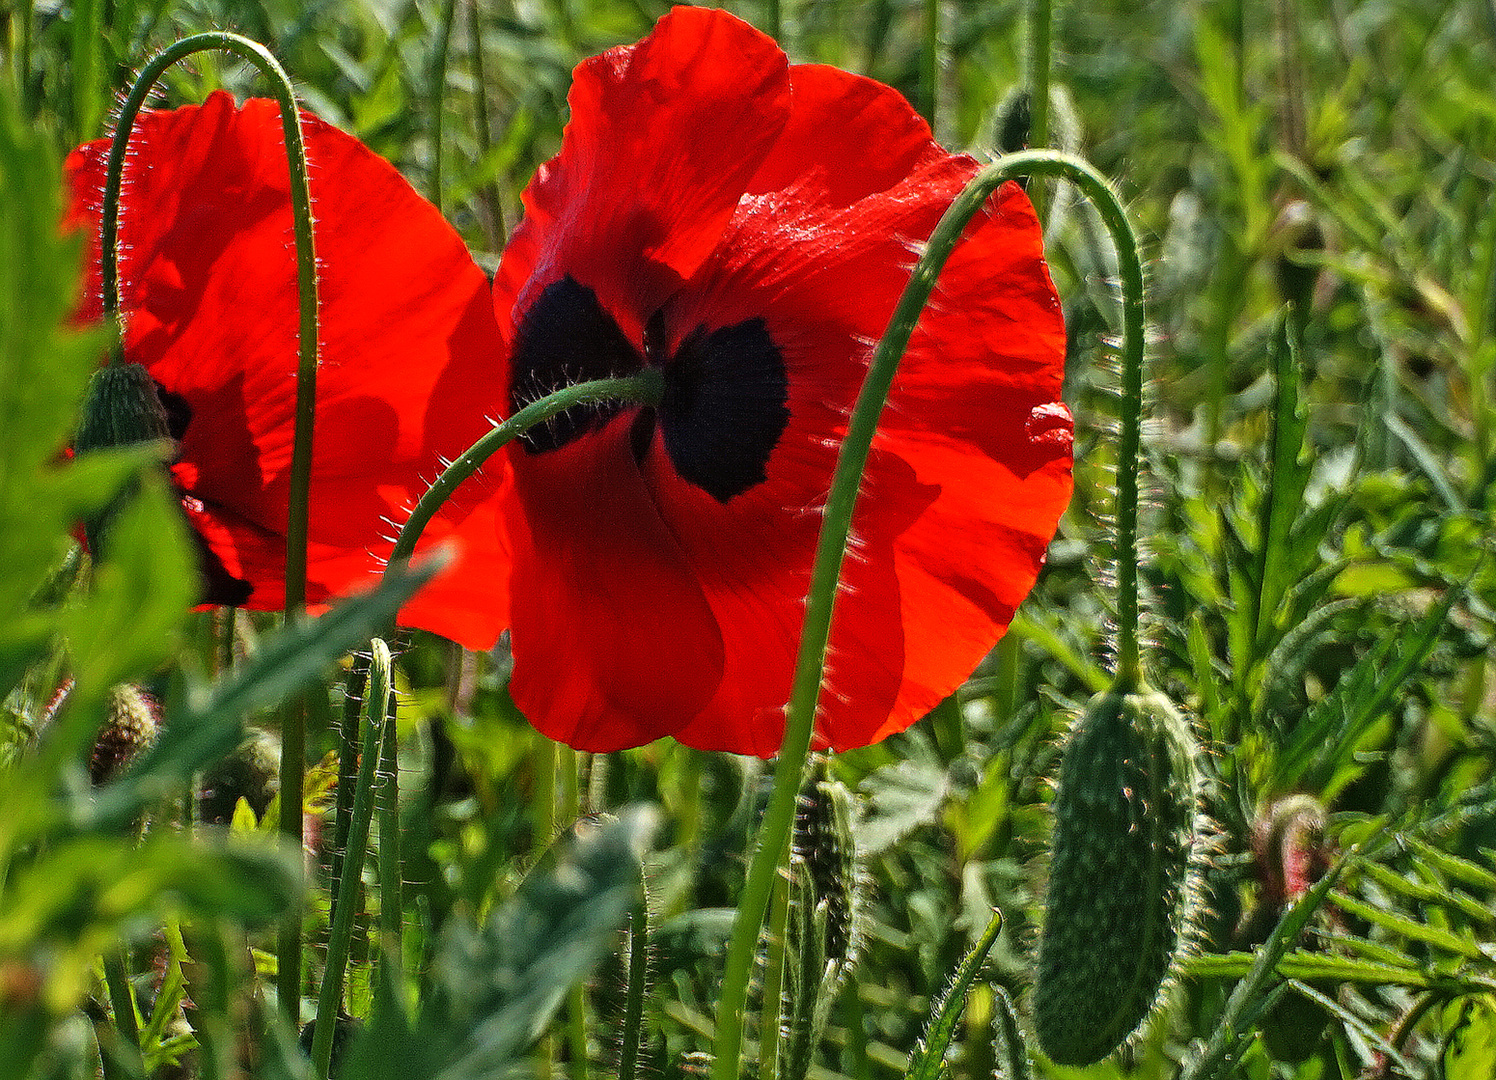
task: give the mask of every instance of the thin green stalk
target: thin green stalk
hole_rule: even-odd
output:
[[[487,160],[492,147],[492,125],[488,106],[482,31],[481,9],[477,0],[470,0],[467,6],[473,80],[474,122],[478,161]],[[480,184],[477,197],[488,213],[482,223],[489,248],[496,251],[502,248],[507,232],[502,200],[495,180],[489,179]]]
[[[586,1001],[586,986],[580,983],[568,990],[567,1027],[567,1036],[569,1047],[568,1074],[572,1080],[588,1080],[590,1063],[589,1058]]]
[[[19,44],[15,61],[18,86],[23,115],[31,119],[35,114],[35,103],[31,90],[31,59],[33,35],[35,0],[23,0],[18,15],[20,20],[19,35]]]
[[[856,978],[847,979],[842,988],[842,1015],[845,1025],[847,1042],[842,1068],[844,1073],[855,1080],[869,1080],[872,1076],[872,1066],[868,1051],[863,1009]]]
[[[115,1028],[122,1041],[138,1053],[140,1046],[140,1031],[134,995],[129,979],[122,945],[106,953],[103,960],[105,982],[114,1018]]]
[[[940,25],[940,0],[924,0],[921,51],[921,93],[925,100],[923,113],[933,132],[940,118],[938,114],[939,84],[941,60]]]
[[[286,540],[285,609],[287,621],[300,620],[305,610],[309,498],[318,342],[318,290],[306,153],[299,113],[289,78],[268,49],[235,33],[215,32],[196,35],[174,43],[149,61],[131,88],[120,113],[108,163],[101,229],[103,310],[119,331],[111,362],[123,362],[118,225],[124,160],[135,118],[157,81],[171,64],[200,51],[222,49],[250,63],[266,77],[280,110],[290,178],[290,193],[298,272],[299,328],[297,390]],[[304,719],[298,700],[293,700],[283,714],[280,790],[280,832],[299,850],[303,843]],[[283,921],[279,938],[277,987],[283,1009],[294,1022],[299,1019],[301,956],[301,911],[294,903]]]
[[[380,900],[380,935],[381,951],[387,962],[403,963],[403,894],[401,836],[399,817],[398,733],[395,711],[396,702],[392,694],[384,727],[376,785],[376,796],[379,818],[379,840],[378,857]]]
[[[104,29],[104,16],[102,0],[82,0],[74,4],[71,47],[72,103],[80,141],[95,137],[102,115],[102,102],[106,95],[101,72],[101,45]]]
[[[1050,149],[1015,153],[983,168],[949,207],[927,243],[873,356],[840,450],[816,551],[796,670],[772,792],[741,899],[726,962],[717,1019],[713,1080],[736,1080],[740,1072],[747,991],[752,962],[776,874],[786,851],[821,687],[833,609],[859,487],[877,425],[901,357],[940,272],[968,223],[1000,184],[1021,175],[1058,176],[1077,184],[1095,203],[1117,244],[1123,291],[1123,381],[1117,505],[1119,606],[1118,678],[1140,679],[1137,579],[1137,499],[1142,387],[1143,325],[1142,265],[1135,237],[1117,196],[1099,172],[1079,158]]]
[[[520,434],[570,408],[594,402],[624,400],[650,405],[658,404],[663,391],[662,375],[655,369],[646,369],[632,376],[597,380],[571,385],[528,405],[493,428],[449,465],[420,499],[399,534],[388,563],[391,567],[407,562],[413,553],[426,526],[459,485],[479,470],[487,460]]]
[[[389,711],[391,692],[391,656],[386,642],[377,638],[372,641],[371,673],[367,715],[347,850],[337,886],[338,899],[329,935],[325,970],[319,994],[312,1050],[313,1068],[317,1077],[326,1079],[330,1074],[332,1051],[357,905],[354,901],[362,876],[375,800],[375,776],[385,729],[390,726]]]
[[[429,84],[431,135],[431,200],[444,213],[442,168],[445,98],[451,34],[456,10],[456,0],[443,0],[435,38]]]
[[[649,925],[647,892],[641,888],[638,902],[629,920],[628,981],[620,1040],[617,1080],[634,1080],[642,1035],[642,1018],[648,971],[648,941]]]
[[[341,878],[343,857],[347,846],[361,739],[360,733],[364,699],[368,688],[369,658],[357,655],[345,681],[343,711],[339,734],[338,776],[335,791],[334,830],[330,869],[331,881],[335,883]],[[330,918],[336,914],[336,897],[334,897]]]
[[[571,1080],[588,1080],[590,1059],[585,986],[579,983],[568,990],[566,1036],[568,1045],[568,1072]],[[556,780],[559,793],[559,822],[562,828],[568,828],[580,817],[581,789],[579,774],[582,756],[573,748],[556,744]]]
[[[784,986],[791,888],[788,876],[782,873],[777,876],[770,911],[759,1025],[759,1057],[758,1080],[776,1080],[778,1075],[784,999]]]
[[[532,812],[535,824],[531,851],[538,857],[555,838],[557,826],[556,803],[556,782],[559,754],[559,744],[547,738],[539,737],[536,742],[532,760],[535,773]]]
[[[1029,147],[1035,149],[1047,148],[1049,144],[1050,89],[1053,57],[1052,42],[1053,0],[1029,0],[1029,59],[1028,82],[1030,113]],[[1043,221],[1044,193],[1037,184],[1029,191],[1037,212]]]

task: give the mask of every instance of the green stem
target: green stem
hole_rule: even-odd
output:
[[[455,18],[456,0],[443,0],[434,47],[429,89],[431,120],[431,199],[439,210],[443,210],[442,153],[444,126],[445,93],[447,82],[447,68],[452,28]]]
[[[1029,148],[1046,149],[1050,141],[1049,127],[1052,44],[1053,0],[1029,0],[1029,69],[1028,73],[1030,116]],[[1029,193],[1042,222],[1045,193],[1036,185]]]
[[[790,902],[790,879],[782,873],[776,877],[770,910],[759,1027],[759,1059],[758,1080],[776,1080],[779,1069],[781,1035],[783,1024],[784,985]],[[804,989],[805,993],[813,995],[814,990]]]
[[[629,920],[628,980],[623,1021],[621,1032],[617,1080],[634,1080],[642,1035],[642,1016],[647,982],[649,921],[647,892],[641,888],[639,899]]]
[[[106,985],[115,1023],[115,1028],[122,1041],[138,1053],[140,1045],[140,1033],[135,1001],[124,958],[123,947],[118,947],[105,954],[103,964]]]
[[[375,775],[384,731],[389,724],[388,716],[391,691],[391,659],[388,647],[383,640],[375,638],[372,643],[370,694],[348,843],[337,888],[337,902],[329,935],[325,970],[319,995],[311,1058],[316,1077],[325,1078],[330,1075],[331,1057],[356,909],[355,897],[360,884],[374,808]]]
[[[936,129],[938,120],[940,64],[941,58],[940,29],[940,0],[924,0],[921,51],[921,92],[924,99],[924,115],[932,130]]]
[[[19,35],[19,43],[16,58],[16,73],[23,117],[30,119],[35,115],[35,104],[31,90],[31,61],[33,34],[35,0],[23,0],[18,15],[20,20]]]
[[[1139,677],[1136,531],[1143,324],[1142,265],[1135,238],[1117,196],[1094,166],[1069,154],[1047,149],[1014,153],[981,169],[949,207],[926,245],[873,356],[841,446],[816,551],[791,698],[774,783],[743,893],[725,966],[714,1051],[713,1080],[736,1080],[740,1072],[746,998],[753,957],[774,881],[790,837],[803,767],[812,737],[839,580],[858,491],[880,415],[902,355],[939,274],[969,222],[1001,183],[1022,175],[1061,177],[1078,185],[1095,203],[1117,244],[1124,296],[1122,426],[1118,468],[1119,677]]]
[[[663,390],[662,376],[657,370],[647,369],[631,376],[597,380],[571,385],[528,405],[490,430],[450,465],[420,499],[399,534],[387,565],[393,567],[409,560],[430,520],[458,487],[481,468],[491,456],[525,431],[574,406],[603,401],[628,400],[650,405],[658,404]]]
[[[484,60],[481,12],[478,0],[471,0],[467,8],[473,79],[474,123],[478,161],[488,160],[492,147],[492,127],[487,98],[487,83]],[[487,209],[487,219],[482,222],[485,232],[485,238],[491,250],[500,250],[507,232],[502,201],[496,179],[487,179],[480,185],[478,193],[479,201]]]
[[[306,153],[299,113],[289,78],[268,49],[235,33],[211,32],[177,41],[149,61],[131,88],[119,116],[109,155],[101,228],[103,313],[118,329],[111,361],[123,362],[123,331],[119,277],[119,215],[123,165],[135,119],[158,79],[176,61],[204,50],[223,49],[255,66],[267,79],[280,109],[287,158],[298,273],[299,325],[297,387],[286,540],[285,611],[289,622],[303,617],[305,606],[309,497],[318,341],[318,290]],[[283,714],[280,790],[280,831],[299,851],[303,841],[304,718],[298,702],[292,701]],[[299,1014],[301,946],[301,912],[295,904],[281,925],[277,985],[282,1007],[294,1022]]]
[[[380,899],[380,949],[386,961],[395,963],[399,972],[403,967],[403,893],[401,839],[399,816],[398,731],[396,719],[395,700],[391,695],[385,721],[376,786],[376,795],[379,817],[379,841],[378,856]]]

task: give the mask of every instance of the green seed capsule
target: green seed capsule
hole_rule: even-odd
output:
[[[1035,1023],[1040,1046],[1056,1064],[1087,1065],[1105,1058],[1136,1032],[1159,998],[1161,986],[1188,936],[1200,871],[1199,784],[1195,744],[1186,721],[1165,697],[1149,689],[1126,693],[1114,688],[1097,696],[1079,722],[1064,754],[1056,798],[1052,861],[1034,996]]]

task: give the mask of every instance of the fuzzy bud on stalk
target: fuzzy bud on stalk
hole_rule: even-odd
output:
[[[1075,728],[1064,753],[1054,809],[1053,854],[1033,999],[1037,1034],[1042,1050],[1058,1065],[1089,1065],[1111,1054],[1138,1030],[1160,997],[1161,988],[1190,936],[1198,904],[1203,857],[1198,750],[1187,721],[1166,697],[1150,689],[1125,690],[1115,686],[1095,697]]]

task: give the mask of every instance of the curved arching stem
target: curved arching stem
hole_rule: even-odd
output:
[[[717,1019],[712,1080],[738,1080],[748,985],[757,943],[775,877],[788,846],[803,767],[810,745],[823,677],[833,609],[858,492],[878,422],[903,353],[940,272],[972,218],[1002,183],[1021,176],[1059,177],[1075,183],[1097,205],[1118,249],[1123,292],[1122,409],[1117,484],[1118,618],[1117,681],[1140,680],[1138,634],[1137,515],[1144,331],[1142,266],[1134,232],[1111,185],[1093,166],[1075,156],[1052,150],[1029,150],[1009,155],[981,169],[941,218],[916,266],[872,358],[841,447],[816,552],[794,683],[770,802],[763,819],[728,952]]]
[[[297,387],[288,510],[284,607],[288,621],[301,618],[305,612],[309,497],[319,335],[316,261],[306,154],[299,112],[290,79],[273,55],[259,43],[230,32],[209,32],[173,43],[147,63],[133,84],[120,112],[108,159],[101,225],[101,274],[104,316],[117,327],[110,363],[124,362],[119,275],[119,216],[124,162],[134,121],[159,79],[172,64],[199,51],[224,50],[250,63],[266,77],[280,109],[290,177],[290,192],[298,273],[299,321]],[[305,736],[300,701],[293,702],[283,711],[280,832],[299,849],[302,843]],[[293,1019],[299,1011],[301,940],[301,912],[289,913],[281,929],[277,986],[282,1007]]]

